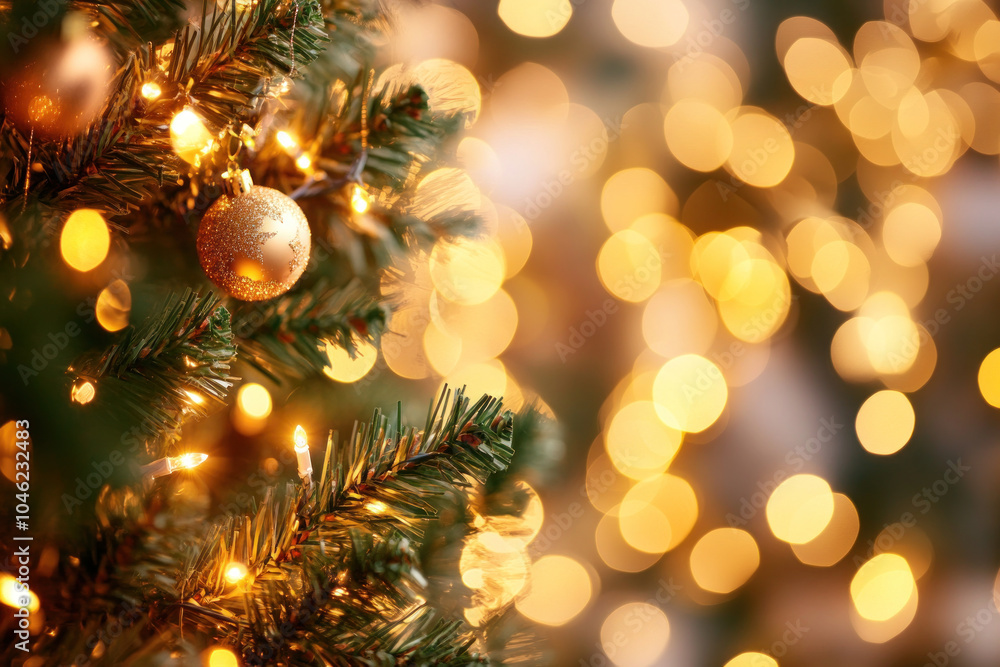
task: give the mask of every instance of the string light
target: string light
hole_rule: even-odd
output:
[[[275,138],[288,155],[295,157],[295,163],[298,168],[305,172],[311,172],[313,163],[311,156],[301,148],[297,140],[287,131],[281,130],[276,133]]]
[[[181,159],[190,164],[198,166],[202,157],[211,151],[214,145],[214,139],[199,116],[189,107],[185,107],[172,118],[170,125],[171,144],[174,150]]]
[[[283,130],[276,133],[276,139],[281,146],[287,151],[292,151],[298,148],[298,142],[286,131]]]
[[[248,574],[248,570],[245,565],[237,561],[233,561],[226,567],[225,577],[228,582],[235,584],[245,579]]]
[[[178,456],[161,458],[143,467],[141,471],[143,475],[146,479],[150,480],[169,475],[179,470],[192,469],[202,464],[209,456],[203,453],[186,453]]]
[[[81,405],[84,405],[92,401],[96,394],[96,390],[95,385],[88,380],[83,380],[73,385],[71,389],[71,400]]]
[[[371,501],[366,504],[365,507],[367,510],[375,514],[380,514],[386,512],[387,506],[384,502],[380,501]]]
[[[162,93],[160,86],[154,82],[145,82],[141,88],[141,94],[143,98],[151,101],[160,97]]]
[[[204,404],[205,400],[203,396],[193,391],[189,390],[183,390],[188,397],[192,403],[199,405]]]
[[[370,200],[367,191],[359,185],[354,185],[351,197],[351,207],[359,214],[363,214],[370,208]]]
[[[294,449],[296,453],[298,465],[298,472],[304,483],[311,484],[313,470],[306,432],[300,424],[295,428],[294,437]]]

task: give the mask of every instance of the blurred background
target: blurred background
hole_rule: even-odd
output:
[[[551,665],[620,665],[996,665],[1000,659],[1000,624],[995,603],[1000,413],[1000,321],[998,317],[1000,98],[1000,26],[995,7],[978,0],[867,1],[649,0],[471,0],[433,3],[405,11],[392,56],[406,67],[442,76],[431,103],[468,109],[468,131],[455,149],[459,168],[440,172],[436,185],[490,220],[493,239],[441,249],[410,285],[410,315],[397,316],[376,368],[413,380],[443,377],[517,399],[539,397],[564,426],[566,449],[552,476],[525,479],[533,498],[533,539],[521,550],[504,541],[462,553],[463,579],[482,594],[465,615],[473,622],[505,598],[545,629]]]

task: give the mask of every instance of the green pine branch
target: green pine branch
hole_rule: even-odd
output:
[[[327,341],[355,354],[357,342],[362,340],[376,342],[387,327],[389,307],[355,281],[343,287],[331,287],[327,281],[321,280],[309,286],[263,303],[233,302],[233,329],[240,346],[242,359],[277,382],[282,378],[307,376],[321,373],[328,360],[324,350]]]
[[[118,53],[123,54],[141,48],[148,43],[158,44],[170,37],[183,23],[187,4],[181,0],[75,0],[72,7],[77,11],[86,11],[92,22],[96,22],[95,33],[108,39]]]
[[[100,118],[82,135],[65,142],[35,142],[32,161],[42,168],[32,173],[28,197],[63,212],[85,205],[121,215],[145,200],[162,184],[174,182],[187,167],[173,152],[169,139],[169,121],[185,105],[199,113],[212,133],[255,122],[265,102],[285,80],[317,58],[327,42],[322,11],[316,0],[261,0],[245,11],[231,5],[223,10],[211,2],[199,26],[188,24],[173,37],[167,56],[144,46],[130,53],[115,76],[108,101]],[[28,138],[7,123],[0,132],[0,152],[12,154],[0,167],[7,179],[1,190],[9,196],[7,211],[19,211],[27,176]],[[156,82],[163,93],[157,100],[146,101],[138,93],[145,82]]]
[[[342,444],[335,435],[331,435],[318,484],[318,511],[352,517],[362,522],[371,520],[372,503],[383,503],[387,522],[400,517],[398,529],[416,540],[422,536],[418,520],[435,517],[434,499],[468,487],[470,478],[482,484],[493,474],[506,469],[513,455],[512,441],[513,415],[504,411],[499,400],[485,396],[471,406],[461,389],[453,394],[446,388],[430,411],[424,430],[403,429],[400,407],[392,417],[377,409],[371,421],[354,431]]]
[[[235,379],[230,373],[230,365],[236,354],[228,311],[219,305],[218,297],[211,295],[202,297],[187,289],[182,297],[172,296],[142,324],[125,330],[117,342],[99,354],[88,356],[75,362],[68,371],[76,381],[86,380],[95,385],[99,403],[128,421],[137,424],[146,435],[155,435],[179,426],[187,414],[204,415],[211,404],[222,404]]]

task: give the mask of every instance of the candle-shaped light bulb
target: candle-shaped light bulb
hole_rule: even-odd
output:
[[[151,480],[160,477],[169,475],[179,470],[192,469],[202,464],[209,456],[203,453],[187,453],[178,456],[162,458],[155,461],[145,466],[141,469],[144,477]]]
[[[300,478],[311,483],[313,470],[306,432],[300,424],[295,428],[294,437],[294,448],[297,456],[298,470]]]
[[[190,469],[198,466],[208,459],[208,455],[203,453],[187,453],[176,457],[171,457],[167,460],[170,461],[171,471],[186,469]]]

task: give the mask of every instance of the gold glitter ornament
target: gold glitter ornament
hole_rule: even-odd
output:
[[[205,213],[198,232],[197,246],[200,263],[212,282],[235,298],[246,301],[259,301],[276,297],[290,289],[302,274],[309,261],[311,238],[308,222],[300,207],[288,196],[274,189],[251,184],[248,172],[243,171],[236,185],[237,194],[223,194]]]

